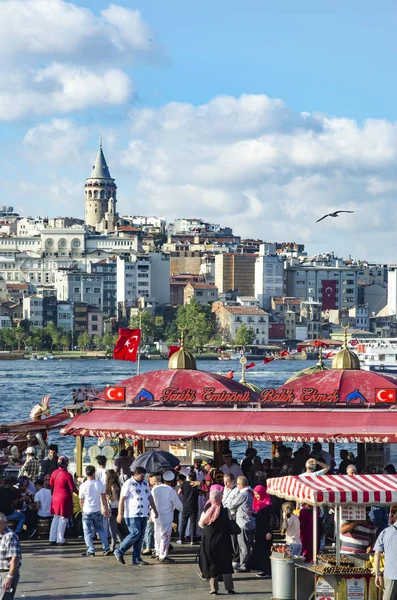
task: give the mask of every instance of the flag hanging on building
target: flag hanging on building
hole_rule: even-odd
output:
[[[113,355],[114,359],[119,360],[128,360],[136,362],[140,343],[141,329],[134,329],[120,328],[119,331],[119,337],[114,348]]]
[[[322,280],[322,311],[331,310],[336,309],[336,280]]]

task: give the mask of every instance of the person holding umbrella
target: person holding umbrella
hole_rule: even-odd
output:
[[[117,518],[117,522],[121,524],[124,518],[129,531],[129,534],[114,552],[115,557],[121,564],[125,565],[124,555],[133,545],[132,562],[133,565],[145,565],[149,564],[141,559],[141,549],[148,519],[150,507],[153,511],[155,518],[159,516],[148,483],[145,479],[146,470],[143,466],[138,466],[133,469],[133,474],[131,478],[125,481],[121,489]]]

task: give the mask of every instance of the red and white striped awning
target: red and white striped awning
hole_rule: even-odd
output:
[[[316,476],[312,475],[304,476],[288,476],[268,479],[267,484],[267,491],[282,498],[312,505],[325,503],[332,504],[390,504],[397,503],[397,475],[370,474],[366,475],[328,475]]]

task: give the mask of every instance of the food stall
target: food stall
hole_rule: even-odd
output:
[[[341,520],[366,520],[366,507],[372,505],[389,505],[397,502],[397,475],[372,474],[374,475],[357,475],[289,476],[269,479],[267,483],[267,493],[299,503],[310,505],[316,508],[325,504],[333,508],[335,516],[335,528],[336,550],[335,554],[325,554],[317,555],[318,524],[317,511],[313,509],[313,563],[305,563],[301,561],[295,561],[295,600],[379,600],[381,595],[375,584],[375,579],[368,554],[340,556],[340,530]],[[273,599],[284,600],[290,597],[285,593],[281,599],[278,590],[277,574],[273,573]],[[291,560],[287,555],[285,560]]]

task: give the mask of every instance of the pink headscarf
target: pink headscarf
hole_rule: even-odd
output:
[[[257,512],[266,507],[271,505],[271,496],[267,492],[265,487],[261,485],[257,485],[254,489],[253,511]],[[256,497],[259,496],[259,499]]]
[[[211,489],[209,496],[209,501],[210,505],[208,509],[203,513],[200,519],[199,526],[203,528],[204,526],[212,523],[219,517],[220,511],[222,504],[222,495],[220,491],[216,489]]]

